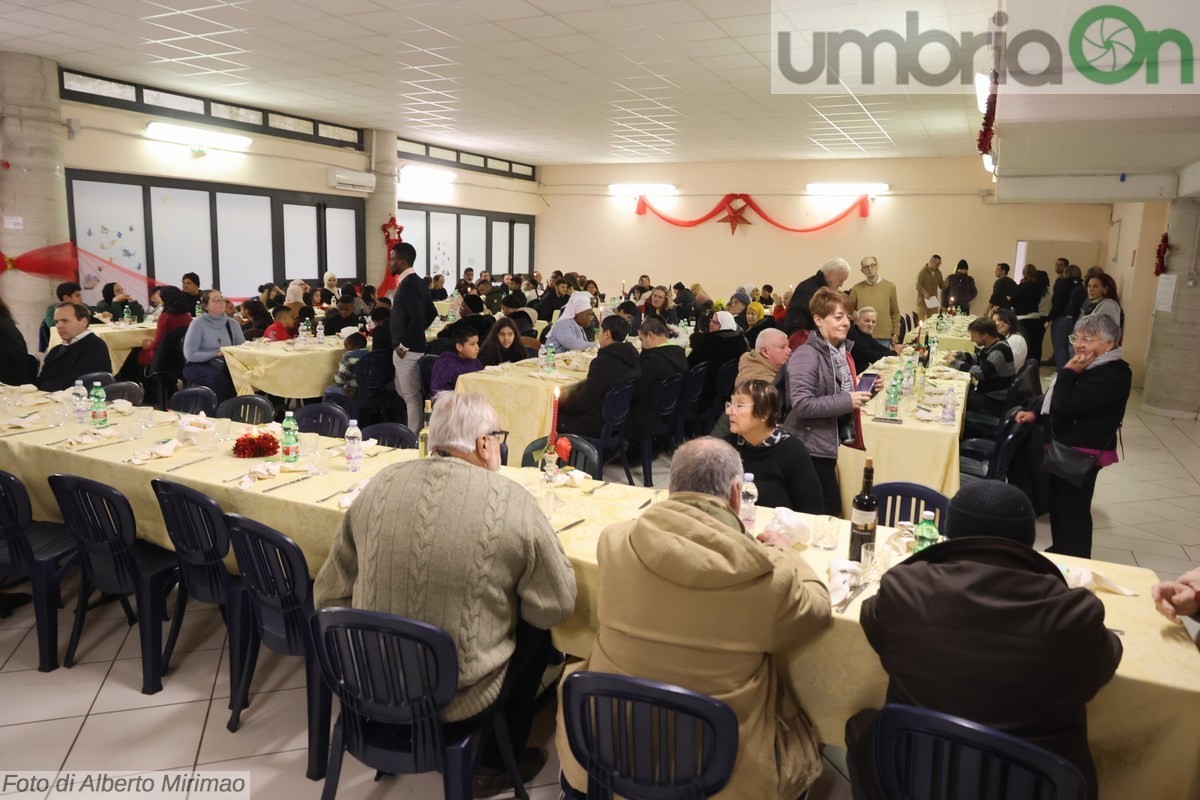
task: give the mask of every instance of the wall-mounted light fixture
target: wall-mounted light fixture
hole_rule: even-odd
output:
[[[811,195],[834,196],[848,196],[855,197],[865,195],[872,197],[889,192],[890,185],[886,183],[807,183],[806,192]]]
[[[673,196],[677,194],[676,186],[672,184],[609,184],[608,189],[610,195],[621,197],[660,196]]]
[[[246,150],[253,141],[251,137],[192,127],[160,122],[151,122],[147,127],[144,135],[150,139],[187,145],[191,147],[193,154],[203,155],[209,147],[226,150]]]

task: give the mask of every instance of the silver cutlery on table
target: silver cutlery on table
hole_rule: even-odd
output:
[[[191,466],[208,460],[212,458],[212,456],[206,456],[206,457],[198,459],[166,469],[164,472],[173,472],[183,468]]]
[[[52,425],[43,427],[22,429],[0,434],[0,438],[27,433],[49,430],[57,426]]]
[[[77,448],[74,452],[84,452],[109,446],[115,444],[123,443],[127,441],[123,439],[118,439],[98,444],[90,445],[86,447]]]
[[[652,498],[650,499],[649,499],[638,507],[639,510],[647,507],[653,502],[653,498]]]
[[[344,494],[350,490],[340,490],[333,493],[317,501],[318,503],[322,503],[339,496]]]
[[[278,489],[306,480],[314,476],[311,475],[306,475],[290,481],[272,486],[263,490],[263,493],[271,492]]]
[[[601,482],[596,486],[590,489],[585,491],[584,494],[591,495],[609,485],[607,482]]]
[[[580,519],[566,525],[561,528],[557,529],[556,533],[560,533],[576,526],[584,522],[584,519]]]
[[[852,602],[856,598],[866,589],[867,583],[863,582],[853,589],[847,596],[834,610],[838,613],[844,613]]]

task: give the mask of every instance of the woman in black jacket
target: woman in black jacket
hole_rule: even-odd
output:
[[[1033,402],[1033,410],[1020,411],[1015,420],[1020,424],[1032,423],[1041,415],[1050,415],[1052,440],[1095,458],[1095,465],[1079,486],[1052,473],[1048,474],[1051,523],[1053,546],[1046,551],[1090,558],[1092,542],[1091,504],[1099,469],[1117,462],[1116,440],[1131,389],[1131,370],[1119,347],[1120,327],[1110,316],[1096,314],[1079,319],[1071,339],[1075,352],[1046,394]]]
[[[732,314],[726,311],[721,311],[714,314],[708,324],[708,332],[696,332],[691,338],[692,351],[687,358],[688,367],[693,367],[700,363],[709,363],[703,390],[698,403],[701,409],[710,407],[714,399],[716,378],[721,366],[729,361],[739,359],[749,348],[744,337],[737,327]]]
[[[1017,316],[1018,327],[1027,344],[1029,359],[1033,359],[1035,363],[1040,364],[1045,327],[1040,312],[1041,301],[1049,292],[1049,288],[1039,281],[1036,268],[1032,265],[1027,265],[1023,272],[1023,277],[1012,299],[1012,309]]]
[[[36,377],[37,365],[28,358],[28,347],[25,339],[17,327],[10,310],[4,300],[0,297],[0,383],[16,386],[27,383],[32,383]]]
[[[744,472],[753,474],[758,493],[757,505],[767,508],[783,507],[807,514],[825,514],[823,490],[808,450],[801,440],[778,427],[781,402],[778,390],[767,381],[751,380],[738,385],[726,407],[731,433],[727,439],[737,450],[742,459]]]

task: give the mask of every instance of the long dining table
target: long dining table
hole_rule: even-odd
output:
[[[120,370],[131,351],[141,346],[145,340],[155,338],[156,322],[148,321],[126,326],[120,322],[112,323],[101,323],[89,325],[88,330],[102,340],[109,349],[112,367],[111,372],[115,375]],[[52,325],[46,351],[62,343],[56,329]]]
[[[305,348],[300,348],[297,341],[270,342],[260,339],[240,345],[220,348],[235,388],[239,395],[253,394],[258,391],[284,398],[310,398],[323,396],[325,388],[333,383],[333,377],[345,351],[342,338],[329,335],[321,345],[310,340]]]

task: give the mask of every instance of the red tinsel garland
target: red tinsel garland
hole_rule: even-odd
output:
[[[987,100],[982,125],[977,138],[978,151],[983,155],[988,155],[992,153],[993,147],[994,130],[998,92],[998,73],[994,69],[991,73],[990,89]]]
[[[1170,248],[1168,233],[1164,232],[1161,237],[1160,242],[1156,250],[1155,269],[1154,275],[1158,276],[1166,273],[1166,258],[1169,252]]]
[[[12,269],[34,275],[72,280],[76,279],[78,272],[78,263],[75,244],[68,242],[41,248],[13,257],[0,253],[0,274],[8,269]]]
[[[233,450],[234,455],[239,458],[254,458],[274,455],[279,452],[279,442],[272,434],[263,432],[264,433],[247,433],[238,438],[235,442]]]
[[[869,216],[870,203],[867,194],[856,198],[852,204],[835,217],[818,225],[802,228],[786,226],[769,216],[749,194],[730,193],[723,196],[709,212],[697,218],[688,220],[672,217],[655,208],[644,196],[640,196],[637,201],[636,214],[645,215],[648,211],[668,223],[678,227],[694,227],[712,219],[723,212],[729,213],[742,210],[733,208],[732,201],[739,200],[744,203],[744,207],[749,208],[759,215],[763,220],[782,230],[795,233],[810,233],[822,230],[839,222],[857,210],[861,218]]]

